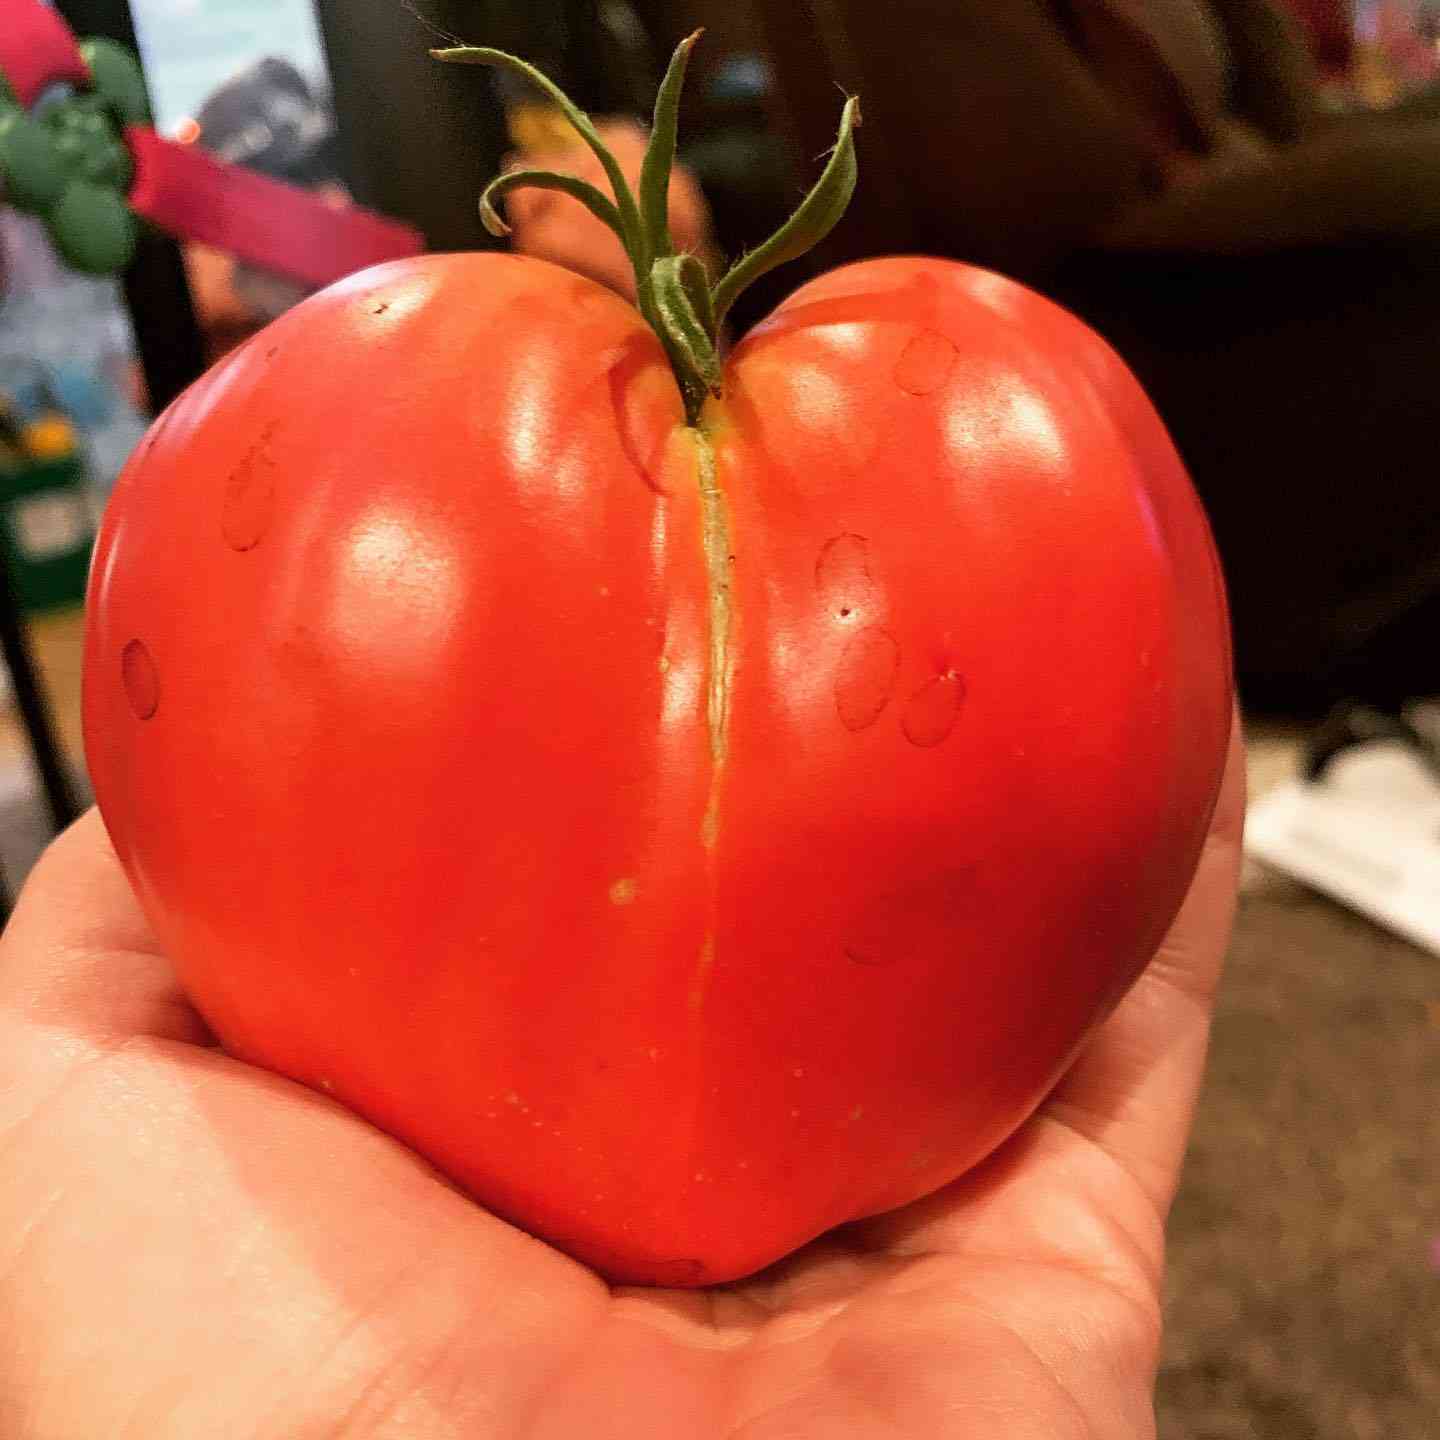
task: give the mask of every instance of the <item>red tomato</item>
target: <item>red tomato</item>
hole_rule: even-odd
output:
[[[383,265],[310,299],[214,369],[163,415],[118,484],[93,567],[85,697],[87,746],[102,811],[147,913],[198,1005],[232,1053],[324,1090],[412,1146],[488,1206],[619,1280],[692,1285],[744,1276],[835,1225],[930,1193],[986,1155],[1023,1121],[1154,952],[1191,879],[1222,769],[1232,705],[1225,603],[1206,522],[1173,447],[1135,381],[1102,341],[1062,310],[992,273],[928,259],[891,259],[848,267],[802,289],[732,355],[723,398],[692,431],[659,344],[632,307],[597,285],[532,259],[449,255]]]

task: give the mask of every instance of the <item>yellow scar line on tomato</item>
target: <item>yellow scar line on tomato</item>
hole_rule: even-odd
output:
[[[731,532],[727,502],[718,478],[713,441],[703,428],[694,429],[695,435],[709,606],[709,672],[707,696],[707,725],[712,761],[707,805],[702,823],[701,839],[706,851],[713,851],[718,837],[720,790],[727,757],[731,683],[731,644],[733,617],[731,590]]]
[[[699,1014],[703,1009],[715,957],[715,935],[712,931],[707,933],[702,943],[698,968],[691,987],[689,1002],[692,1013]]]
[[[702,1019],[715,962],[718,897],[717,853],[721,795],[727,759],[731,696],[733,615],[731,570],[732,540],[728,507],[720,481],[713,437],[702,427],[694,427],[698,487],[701,504],[702,542],[707,574],[709,659],[706,704],[706,721],[711,759],[707,799],[700,830],[709,882],[709,918],[689,995],[689,1007],[697,1022]]]

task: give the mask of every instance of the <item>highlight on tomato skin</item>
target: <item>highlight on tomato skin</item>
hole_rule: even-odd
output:
[[[1156,950],[1193,875],[1223,769],[1232,705],[1226,604],[1205,516],[1161,420],[1120,359],[1075,317],[997,274],[923,256],[866,261],[811,281],[727,355],[719,338],[736,289],[668,253],[658,216],[685,46],[656,106],[659,154],[634,192],[576,197],[616,221],[646,277],[637,307],[583,277],[513,254],[430,255],[374,268],[308,299],[220,363],[165,413],[118,482],[91,569],[84,703],[87,754],[102,814],[151,924],[196,1004],[231,1053],[323,1091],[412,1147],[487,1207],[620,1282],[695,1287],[751,1274],[834,1226],[925,1196],[983,1159],[1029,1115]],[[854,183],[854,106],[795,228],[755,252],[769,262],[829,229]]]

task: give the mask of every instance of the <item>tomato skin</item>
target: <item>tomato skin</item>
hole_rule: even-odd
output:
[[[632,309],[587,280],[514,256],[433,256],[376,268],[310,299],[219,365],[163,415],[118,484],[92,569],[85,694],[86,747],[103,816],[145,908],[194,999],[232,1053],[322,1089],[408,1143],[495,1210],[621,1281],[695,1285],[746,1275],[838,1223],[925,1195],[979,1160],[1024,1120],[1153,953],[1190,881],[1219,782],[1232,710],[1225,600],[1205,519],[1162,424],[1120,361],[1077,320],[1007,280],[951,262],[896,259],[847,267],[801,290],[736,350],[707,422],[722,502],[706,504],[704,464],[658,344]]]

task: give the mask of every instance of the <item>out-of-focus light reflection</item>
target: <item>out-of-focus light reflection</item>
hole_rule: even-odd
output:
[[[824,432],[837,432],[845,426],[844,394],[834,379],[818,366],[799,364],[790,368],[783,377],[789,414],[808,430]]]
[[[336,633],[345,635],[349,652],[362,656],[383,672],[424,667],[432,663],[449,639],[462,603],[460,565],[439,518],[429,525],[409,512],[400,513],[378,506],[364,513],[352,528],[331,594],[331,623]]]
[[[567,443],[567,432],[558,414],[555,400],[559,389],[554,371],[567,358],[557,354],[532,354],[514,372],[507,387],[503,449],[519,495],[532,504],[573,508],[590,500],[593,481],[587,482],[587,466],[582,452]]]
[[[774,627],[767,639],[770,672],[774,679],[771,691],[776,707],[784,711],[784,728],[802,740],[808,739],[806,720],[815,705],[817,689],[823,679],[830,680],[829,673],[816,665],[812,648],[800,642],[795,629],[783,624]],[[771,585],[773,613],[782,613],[785,600],[784,588],[778,585]],[[830,702],[833,711],[833,696]]]
[[[198,122],[192,117],[186,116],[176,122],[173,131],[173,137],[178,143],[186,145],[194,144],[200,137],[201,131]]]
[[[1048,468],[1061,466],[1065,456],[1065,440],[1049,407],[1040,399],[1017,385],[999,386],[986,395],[965,394],[957,388],[958,397],[948,408],[944,417],[947,446],[961,458],[980,449],[999,450]]]
[[[532,481],[541,468],[544,452],[545,426],[544,414],[535,387],[525,385],[523,374],[517,381],[506,409],[505,443],[508,461],[523,482]]]
[[[1023,294],[1013,281],[1002,275],[988,272],[981,272],[970,277],[969,290],[972,297],[1003,318],[1013,318],[1017,309],[1017,302]]]
[[[693,729],[701,708],[701,693],[704,676],[700,645],[677,645],[678,653],[667,653],[662,660],[662,695],[661,716],[662,732],[673,736],[683,730]]]
[[[650,542],[651,571],[654,593],[663,594],[668,561],[667,549],[668,543],[668,505],[658,504],[653,507]]]
[[[543,487],[556,447],[557,432],[553,399],[556,388],[555,371],[565,358],[557,352],[535,347],[510,371],[503,413],[506,417],[504,444],[506,457],[523,489]]]
[[[872,328],[856,323],[838,323],[815,327],[810,333],[829,348],[848,357],[857,358],[863,355],[869,342]]]
[[[1031,451],[1050,464],[1058,464],[1064,457],[1064,442],[1050,409],[1043,401],[1028,393],[1017,393],[1011,397],[1009,408],[1012,433],[1023,440]]]

